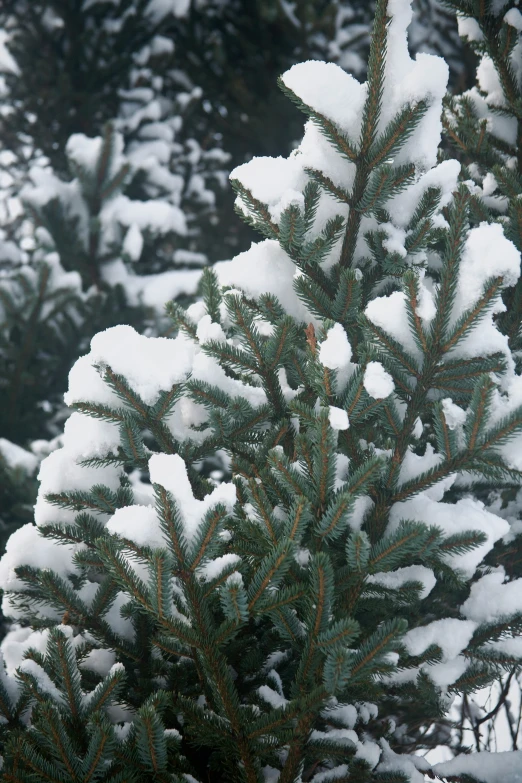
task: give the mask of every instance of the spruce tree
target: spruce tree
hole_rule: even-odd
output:
[[[173,42],[161,34],[165,16],[182,11],[176,3],[167,8],[153,2],[68,2],[4,3],[0,11],[10,61],[2,84],[4,105],[0,122],[3,171],[0,204],[0,435],[8,441],[2,461],[5,491],[0,518],[3,531],[28,512],[34,502],[34,466],[24,481],[24,468],[7,457],[19,454],[14,445],[30,450],[22,463],[34,465],[32,441],[55,437],[63,426],[63,397],[70,367],[98,330],[123,322],[161,332],[163,304],[171,297],[192,298],[212,240],[216,195],[226,178],[226,155],[208,140],[204,149],[188,132],[188,122],[201,93],[173,62]]]
[[[483,7],[476,3],[453,0],[447,4],[459,13],[459,28],[463,37],[479,59],[476,86],[463,94],[449,99],[445,119],[445,129],[448,140],[467,166],[465,174],[475,185],[472,201],[472,215],[475,222],[496,220],[504,226],[506,235],[522,250],[521,218],[522,132],[520,128],[520,107],[522,100],[520,77],[522,15],[514,3],[504,2]],[[521,344],[522,290],[519,284],[504,295],[507,310],[500,318],[502,331],[508,335],[515,360],[519,363]]]
[[[521,387],[509,342],[498,323],[503,291],[518,284],[521,255],[496,221],[472,225],[472,193],[458,181],[460,166],[454,159],[436,163],[448,67],[436,56],[407,54],[410,0],[378,0],[365,85],[332,64],[311,61],[293,67],[281,76],[280,88],[308,117],[302,144],[288,159],[257,158],[232,172],[239,212],[265,239],[203,274],[203,302],[168,307],[177,336],[145,336],[122,324],[97,334],[70,374],[66,401],[74,411],[64,426],[63,445],[43,461],[35,520],[12,535],[0,565],[4,612],[22,623],[1,644],[5,665],[0,686],[5,780],[229,782],[422,781],[425,773],[467,781],[518,780],[522,754],[463,754],[432,769],[419,753],[440,743],[439,728],[455,694],[469,694],[520,663],[522,581],[503,565],[487,566],[513,534],[508,520],[479,500],[481,492],[520,485]]]
[[[293,5],[275,0],[185,0],[166,4],[145,0],[85,3],[80,0],[6,0],[0,9],[0,27],[7,29],[6,45],[17,69],[6,75],[8,109],[0,118],[0,140],[5,148],[18,154],[22,166],[31,145],[33,155],[45,154],[59,176],[67,176],[66,144],[73,132],[97,137],[106,121],[133,115],[132,122],[121,127],[127,141],[150,139],[167,114],[183,118],[182,128],[176,127],[172,166],[183,175],[186,183],[205,181],[205,196],[217,191],[220,195],[209,216],[208,203],[198,201],[199,194],[188,187],[200,249],[213,260],[222,260],[248,246],[252,235],[230,218],[230,199],[220,192],[220,174],[226,162],[217,151],[223,147],[235,167],[251,156],[287,154],[300,134],[300,117],[277,91],[276,77],[297,61],[310,59],[333,60],[358,77],[364,76],[375,0],[303,0]],[[467,68],[452,15],[442,9],[438,0],[416,0],[411,42],[414,51],[433,51],[444,55],[451,65],[453,83],[460,83]],[[165,142],[165,126],[156,139]]]
[[[162,312],[165,301],[173,297],[189,300],[197,289],[205,256],[188,249],[190,230],[188,217],[179,205],[179,192],[184,179],[172,176],[170,193],[165,186],[156,198],[151,195],[145,200],[128,197],[143,174],[138,162],[123,153],[123,137],[109,123],[103,136],[91,139],[81,134],[73,134],[66,145],[71,179],[65,182],[47,167],[35,166],[31,169],[32,182],[21,190],[26,217],[22,225],[12,227],[20,248],[29,241],[31,249],[21,250],[12,242],[3,243],[8,250],[14,247],[18,254],[9,253],[0,277],[0,433],[7,442],[3,462],[6,486],[19,487],[29,507],[34,503],[34,471],[38,468],[30,452],[22,464],[34,466],[23,482],[24,468],[7,457],[19,454],[16,447],[28,448],[32,441],[55,437],[63,427],[63,396],[69,371],[77,356],[85,351],[94,332],[123,321],[158,332],[166,327]],[[0,516],[3,525],[11,526],[20,514],[8,503],[9,491]],[[23,230],[31,226],[30,233],[24,237]]]
[[[233,168],[252,156],[287,155],[301,135],[301,116],[277,89],[277,76],[297,62],[313,59],[336,62],[345,70],[360,79],[365,77],[375,0],[304,0],[291,4],[277,0],[192,0],[185,15],[175,20],[171,19],[168,28],[184,68],[194,84],[202,86],[204,101],[196,107],[195,118],[198,138],[212,138],[219,133],[223,148],[230,156]],[[427,51],[443,55],[450,64],[450,88],[461,90],[472,83],[473,66],[460,42],[454,15],[437,0],[414,0],[413,6],[415,14],[410,33],[410,47],[414,52]],[[246,248],[253,236],[231,219],[231,194],[225,190],[218,202],[219,230],[211,239],[223,250],[214,257],[219,260]]]
[[[447,99],[444,118],[445,134],[449,147],[463,162],[462,178],[467,180],[470,191],[470,218],[475,226],[485,220],[499,223],[507,236],[520,251],[522,247],[521,196],[522,137],[520,133],[520,108],[522,97],[520,81],[522,16],[514,3],[505,2],[484,4],[452,0],[445,4],[458,14],[459,30],[465,42],[478,59],[476,86],[461,94]],[[492,492],[486,500],[501,514],[511,521],[515,545],[510,543],[499,549],[490,565],[502,565],[511,578],[522,576],[520,559],[516,553],[520,546],[520,497],[517,489]],[[506,289],[503,294],[505,309],[498,316],[498,328],[507,336],[514,361],[519,373],[522,345],[521,320],[522,312],[521,285],[519,281],[516,286]],[[511,744],[517,748],[520,726],[516,710],[511,710],[506,700],[513,696],[515,702],[521,702],[522,684],[519,671],[513,670],[499,684],[497,695],[489,712],[504,714],[508,724]],[[484,732],[484,715],[464,703],[462,707],[462,718],[473,730],[475,743],[488,741],[480,735]],[[515,690],[518,678],[518,695]]]

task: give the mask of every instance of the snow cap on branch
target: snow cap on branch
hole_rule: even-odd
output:
[[[218,486],[202,500],[194,498],[185,463],[179,455],[155,454],[149,459],[149,467],[151,482],[163,486],[173,497],[176,502],[183,520],[186,539],[189,543],[195,538],[200,524],[207,511],[217,505],[222,504],[230,513],[236,501],[236,489],[234,485],[229,483],[223,483]]]

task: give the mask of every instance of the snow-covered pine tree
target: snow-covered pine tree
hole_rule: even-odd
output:
[[[487,569],[487,559],[510,533],[510,523],[474,497],[475,486],[517,486],[520,481],[521,394],[510,348],[494,317],[503,307],[501,292],[520,278],[520,255],[497,223],[469,227],[470,191],[457,184],[458,162],[436,163],[448,69],[437,56],[408,57],[406,30],[411,19],[410,0],[378,0],[366,84],[361,84],[334,65],[309,61],[288,70],[280,85],[309,117],[301,146],[287,159],[256,159],[233,172],[240,213],[266,237],[247,252],[204,273],[204,302],[169,309],[180,333],[174,338],[146,337],[123,325],[98,334],[71,372],[67,402],[75,409],[65,426],[63,445],[43,462],[35,520],[12,535],[0,566],[5,612],[25,624],[4,639],[0,706],[6,743],[3,774],[7,781],[57,780],[246,782],[422,781],[430,765],[418,753],[439,743],[435,733],[455,694],[472,692],[520,661],[522,579],[510,579],[502,567]],[[461,755],[431,772],[468,781],[517,780],[522,753]],[[201,459],[221,459],[221,470],[203,478]]]
[[[445,4],[457,13],[460,33],[478,59],[476,86],[461,95],[448,98],[444,118],[445,134],[450,146],[463,162],[462,178],[466,180],[471,193],[470,216],[475,225],[485,220],[501,224],[506,236],[522,251],[522,136],[520,130],[522,97],[521,86],[522,46],[520,38],[522,16],[515,3],[503,2],[484,4],[452,0]],[[511,520],[514,541],[497,548],[492,565],[502,565],[511,578],[522,576],[522,564],[517,552],[520,548],[522,496],[516,488],[492,494],[489,499],[499,513]],[[520,723],[517,712],[522,709],[520,672],[512,671],[500,685],[487,713],[492,712],[494,718],[502,717],[509,723],[504,732],[514,748],[519,744]],[[498,327],[507,336],[518,373],[521,369],[522,345],[521,321],[522,315],[522,290],[520,280],[515,287],[505,289],[503,296],[506,310],[498,315]],[[493,734],[484,723],[485,714],[463,705],[462,717],[473,729],[475,743],[485,743],[493,739]],[[518,697],[515,691],[518,676]]]
[[[167,178],[157,199],[151,193],[143,200],[131,196],[143,174],[140,162],[124,152],[124,137],[109,122],[102,136],[90,138],[82,134],[73,134],[68,141],[66,151],[70,174],[69,182],[57,177],[50,168],[35,166],[30,171],[31,182],[19,193],[26,209],[40,229],[39,243],[57,252],[65,270],[79,272],[85,291],[92,286],[98,291],[106,291],[118,285],[122,288],[119,304],[111,301],[107,306],[114,323],[123,320],[117,310],[140,306],[161,312],[167,299],[195,293],[201,273],[200,269],[187,270],[188,265],[199,267],[207,261],[204,256],[176,246],[182,244],[188,232],[186,216],[180,205],[180,194],[183,187],[183,178],[173,175]],[[144,154],[146,170],[152,163]]]
[[[421,51],[439,54],[445,58],[450,67],[450,86],[459,89],[469,81],[470,63],[460,42],[454,16],[443,4],[443,0],[413,0],[414,17],[409,32],[409,47],[414,52]],[[371,22],[375,8],[375,0],[366,2],[338,2],[335,19],[335,33],[329,42],[328,51],[329,57],[350,73],[358,76],[364,74],[371,30]]]
[[[518,249],[522,250],[522,132],[520,124],[522,97],[521,81],[522,51],[520,36],[522,29],[522,14],[513,2],[490,3],[485,6],[464,0],[450,0],[447,4],[458,12],[459,30],[469,46],[479,58],[476,86],[463,94],[449,99],[445,119],[445,130],[448,140],[466,165],[465,175],[476,184],[471,201],[473,218],[476,222],[497,220],[503,225],[506,235],[514,242]],[[519,330],[522,317],[522,289],[520,284],[505,292],[506,312],[500,316],[501,329],[510,337],[510,346],[519,367],[522,338]]]
[[[223,169],[227,156],[217,148],[217,135],[200,135],[191,115],[201,100],[201,89],[192,83],[176,50],[176,22],[187,11],[187,0],[164,2],[156,0],[120,0],[116,2],[53,0],[20,3],[7,0],[0,10],[0,27],[5,27],[6,47],[14,65],[6,77],[6,108],[0,119],[0,141],[20,161],[45,156],[57,177],[68,178],[70,161],[68,142],[73,133],[97,138],[110,120],[123,135],[126,153],[139,175],[133,182],[133,198],[167,198],[184,210],[191,238],[211,234],[215,195],[226,180]],[[190,244],[180,246],[194,251]]]
[[[210,259],[229,258],[250,240],[250,235],[230,219],[229,199],[221,197],[216,205],[207,202],[219,188],[224,164],[222,145],[237,166],[252,155],[286,154],[300,133],[298,113],[277,93],[276,76],[299,60],[332,59],[357,76],[364,76],[375,0],[302,0],[292,8],[279,0],[189,0],[162,3],[155,0],[118,0],[114,2],[54,0],[6,0],[0,9],[0,29],[5,27],[7,52],[15,67],[6,77],[8,92],[5,110],[0,118],[0,139],[5,147],[18,155],[22,165],[32,144],[34,154],[46,154],[58,176],[67,176],[66,144],[73,132],[97,137],[106,121],[132,115],[132,122],[120,125],[126,141],[148,142],[149,153],[163,145],[159,161],[185,177],[184,211]],[[461,74],[462,53],[454,22],[436,0],[416,0],[415,26],[411,32],[413,49],[441,52],[450,62],[455,82]],[[166,152],[165,145],[174,132],[174,142]],[[218,212],[219,229],[211,218]],[[165,120],[175,117],[177,125]]]
[[[277,76],[297,62],[312,59],[332,61],[361,80],[365,77],[375,0],[304,0],[291,4],[277,0],[192,0],[185,16],[170,21],[169,32],[175,42],[180,61],[193,83],[202,86],[204,100],[197,114],[197,135],[199,139],[212,138],[218,133],[234,167],[255,156],[275,156],[289,154],[301,132],[301,116],[277,89]],[[461,90],[472,83],[473,67],[465,56],[458,34],[454,15],[442,7],[439,0],[414,0],[414,19],[410,33],[410,47],[414,52],[426,51],[443,55],[450,65],[450,87]],[[227,258],[247,246],[252,237],[233,220],[229,195],[226,190],[218,201],[219,231],[212,235],[212,243],[222,250],[214,258]]]
[[[108,124],[103,136],[91,139],[81,134],[72,135],[67,146],[71,181],[65,182],[46,166],[34,166],[30,173],[32,181],[20,193],[27,217],[12,227],[19,246],[11,241],[2,243],[8,257],[0,274],[0,432],[5,442],[3,466],[6,487],[16,488],[15,499],[21,493],[29,507],[34,503],[34,472],[39,461],[29,451],[22,462],[33,466],[24,482],[19,449],[26,448],[36,439],[55,437],[63,426],[63,395],[69,371],[77,356],[86,350],[93,333],[121,322],[161,331],[163,306],[168,299],[193,297],[198,287],[204,255],[175,245],[185,244],[190,231],[185,214],[178,205],[184,180],[175,174],[165,181],[161,198],[129,198],[136,181],[143,178],[140,163],[123,155],[123,136]],[[3,525],[10,527],[20,514],[18,500],[13,507],[8,503],[9,491],[0,518]],[[140,151],[146,169],[152,162]]]
[[[5,551],[6,538],[17,526],[32,519],[37,487],[36,476],[39,462],[52,446],[40,440],[58,435],[63,428],[63,419],[57,421],[57,412],[63,409],[63,388],[69,369],[77,357],[83,334],[82,324],[93,316],[94,296],[89,303],[82,291],[80,276],[75,272],[66,273],[60,264],[57,254],[40,249],[34,252],[31,264],[22,264],[20,251],[13,255],[16,246],[6,242],[0,244],[0,251],[8,250],[7,269],[0,269],[0,550]],[[34,450],[28,452],[24,447],[34,441]]]
[[[33,440],[55,436],[56,417],[63,409],[62,398],[69,368],[97,331],[119,322],[131,323],[141,330],[155,324],[156,314],[171,296],[194,295],[207,250],[212,248],[212,226],[215,221],[215,194],[226,180],[225,155],[208,136],[203,147],[187,131],[188,117],[202,97],[173,59],[174,42],[160,33],[166,18],[183,12],[183,3],[125,2],[114,3],[84,2],[4,3],[0,10],[3,50],[0,67],[8,71],[2,83],[3,108],[0,119],[1,165],[0,229],[11,259],[1,259],[0,304],[0,435],[27,449]],[[17,455],[15,465],[4,459],[4,472],[13,472],[4,483],[33,505],[33,475],[24,483],[19,450],[6,444],[5,453]],[[18,501],[2,506],[1,522],[8,524],[20,515]],[[30,453],[23,460],[25,466],[34,462]],[[20,194],[26,206],[20,211]]]

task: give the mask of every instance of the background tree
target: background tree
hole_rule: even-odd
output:
[[[6,102],[0,123],[3,153],[2,267],[0,277],[0,434],[25,449],[36,439],[54,437],[63,425],[63,394],[69,369],[96,331],[122,321],[157,330],[164,302],[171,297],[194,295],[215,222],[215,194],[224,185],[226,155],[216,147],[202,148],[186,131],[185,123],[201,94],[183,73],[172,66],[173,42],[160,34],[164,13],[152,3],[6,3],[1,10],[9,57],[4,57]],[[37,468],[29,453],[23,464],[34,466],[22,491],[22,467],[14,464],[15,474],[8,484],[19,488],[27,501],[26,514],[33,503],[34,472]],[[19,516],[7,505],[2,507],[1,522],[9,526]],[[4,470],[10,470],[7,456],[18,452],[5,446]],[[169,96],[164,95],[162,74],[169,75]]]
[[[445,4],[459,15],[459,31],[478,60],[476,85],[462,94],[448,97],[444,119],[446,140],[451,149],[464,163],[463,177],[474,184],[471,188],[471,217],[475,225],[484,220],[501,224],[506,234],[518,249],[522,249],[521,219],[522,165],[521,105],[522,97],[519,73],[522,60],[520,37],[522,17],[514,2],[479,4],[481,3],[452,1]],[[472,737],[476,747],[493,747],[499,734],[506,735],[514,748],[518,747],[520,739],[522,707],[520,671],[515,668],[498,685],[491,695],[486,709],[480,709],[471,701],[464,701],[461,706],[459,732],[461,737]],[[512,577],[521,577],[522,565],[517,552],[520,546],[521,495],[517,488],[482,495],[484,500],[512,522],[513,539],[500,550],[495,565],[501,563]],[[520,283],[503,294],[505,310],[498,315],[498,326],[507,337],[519,373],[521,352],[522,289]]]

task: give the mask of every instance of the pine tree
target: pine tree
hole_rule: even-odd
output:
[[[193,227],[197,230],[199,249],[215,261],[228,257],[249,245],[252,235],[230,219],[230,200],[221,193],[222,172],[230,155],[233,167],[254,155],[287,154],[300,133],[300,117],[276,90],[276,77],[296,62],[308,59],[332,60],[359,77],[364,75],[375,0],[302,0],[292,6],[278,0],[189,0],[164,4],[149,0],[120,0],[113,2],[70,0],[5,1],[0,10],[0,26],[8,32],[7,47],[17,69],[6,75],[8,111],[0,118],[0,139],[4,147],[16,153],[23,168],[30,140],[34,155],[46,155],[58,176],[67,176],[66,144],[73,132],[98,137],[105,122],[133,114],[132,123],[120,126],[126,140],[166,142],[166,115],[182,119],[182,127],[176,126],[170,168],[183,175],[186,186],[184,212],[193,205]],[[445,55],[452,69],[452,81],[461,83],[464,58],[452,15],[444,12],[437,0],[415,0],[416,18],[410,34],[412,50],[433,51]],[[208,210],[213,191],[221,196]],[[163,128],[156,138],[158,117]]]
[[[472,201],[474,222],[498,220],[505,228],[506,234],[520,250],[522,246],[519,197],[522,192],[519,180],[522,166],[522,137],[519,127],[520,106],[522,95],[518,70],[520,66],[520,30],[522,26],[522,16],[513,3],[501,3],[495,8],[488,6],[483,9],[472,2],[448,2],[459,14],[459,29],[471,48],[480,59],[477,71],[477,86],[448,102],[445,124],[447,137],[467,166],[466,174],[476,185]],[[506,312],[500,319],[503,332],[509,336],[511,348],[517,361],[522,347],[520,329],[522,314],[521,287],[517,286],[505,294]]]
[[[81,347],[81,321],[93,315],[81,290],[81,282],[76,272],[65,273],[55,253],[42,251],[35,252],[32,265],[15,262],[11,253],[8,270],[0,270],[0,544],[3,552],[8,535],[21,524],[31,520],[37,487],[36,478],[39,460],[49,452],[40,439],[56,437],[64,424],[58,414],[63,408],[63,383]],[[22,447],[33,440],[35,450],[29,451]]]
[[[277,0],[192,0],[185,16],[170,22],[169,33],[175,42],[183,66],[193,82],[201,86],[204,98],[195,115],[198,139],[213,138],[218,134],[224,149],[229,155],[233,168],[252,156],[285,155],[291,151],[301,134],[301,116],[277,89],[277,76],[297,62],[313,59],[335,62],[358,78],[365,77],[375,0],[304,0],[291,4]],[[428,51],[443,55],[450,64],[450,85],[460,89],[471,84],[473,69],[460,42],[454,15],[444,9],[438,0],[414,0],[415,17],[409,33],[412,51]],[[226,190],[218,202],[219,233],[211,238],[222,250],[212,258],[219,260],[248,247],[253,235],[230,220],[232,200]]]
[[[516,780],[522,753],[469,755],[430,768],[419,752],[439,744],[440,727],[454,694],[470,694],[520,663],[522,579],[488,565],[512,534],[509,522],[477,499],[487,488],[514,488],[520,484],[521,390],[509,343],[498,324],[503,290],[517,285],[521,254],[496,222],[472,225],[472,193],[458,181],[460,166],[454,159],[437,164],[441,111],[449,70],[437,56],[408,56],[406,31],[411,18],[410,0],[378,0],[365,85],[332,64],[306,61],[281,76],[280,87],[308,117],[302,144],[288,159],[257,158],[233,171],[238,211],[265,239],[231,260],[203,272],[203,302],[167,308],[178,333],[170,338],[145,336],[121,324],[97,335],[70,374],[67,402],[74,411],[65,426],[63,445],[42,463],[35,520],[12,535],[0,565],[4,612],[26,625],[6,636],[0,698],[5,743],[3,775],[7,781],[276,781],[283,783],[340,781],[421,783],[424,771],[465,781]]]
[[[8,172],[3,173],[0,213],[3,258],[0,280],[0,434],[14,443],[5,452],[17,453],[14,445],[29,449],[33,440],[54,437],[63,424],[63,395],[71,365],[97,331],[120,322],[161,331],[162,304],[171,297],[191,298],[197,287],[201,266],[207,262],[205,251],[212,248],[212,226],[215,219],[215,195],[226,178],[224,153],[208,142],[205,150],[188,134],[186,124],[201,94],[173,62],[173,42],[160,34],[165,15],[160,4],[147,2],[89,3],[68,2],[4,3],[0,9],[11,65],[5,77],[5,105],[0,122],[0,136]],[[4,460],[6,499],[1,518],[8,527],[19,515],[19,495],[34,503],[34,470],[24,482],[20,467]],[[11,214],[10,205],[20,203],[24,206]],[[169,84],[168,96],[163,96],[163,81]]]
[[[444,56],[450,67],[450,87],[462,89],[462,85],[466,85],[469,79],[469,73],[472,69],[459,38],[454,15],[444,7],[443,0],[413,0],[414,17],[409,32],[409,45],[412,52],[424,51]],[[329,59],[333,59],[347,71],[359,77],[364,74],[371,30],[371,22],[375,9],[375,1],[363,3],[338,3],[335,26],[335,34],[329,45]]]
[[[475,226],[485,220],[499,223],[507,236],[520,251],[522,247],[520,194],[521,196],[522,137],[519,133],[521,94],[520,77],[522,16],[514,3],[481,4],[453,0],[446,5],[457,12],[460,32],[469,47],[478,58],[477,85],[460,96],[448,98],[444,120],[446,137],[452,149],[464,163],[462,177],[470,183],[470,217]],[[520,545],[520,506],[522,498],[516,489],[493,493],[487,500],[503,515],[511,519],[515,544],[503,546],[489,564],[504,567],[511,578],[522,576],[521,564],[516,553]],[[521,369],[521,297],[522,289],[519,283],[503,293],[505,308],[498,316],[498,328],[507,336],[517,370]],[[517,747],[520,726],[515,712],[511,712],[506,702],[507,697],[514,694],[518,671],[513,670],[499,685],[495,707],[488,711],[495,717],[500,710],[506,713],[513,746]],[[483,713],[475,715],[472,707],[462,704],[462,718],[473,728],[475,744],[487,742],[481,735],[485,730]],[[522,691],[522,682],[518,674],[518,702]]]
[[[176,246],[185,242],[189,230],[185,213],[162,192],[162,198],[134,199],[127,195],[142,172],[122,153],[123,137],[109,124],[103,137],[91,139],[78,133],[70,137],[67,147],[71,180],[66,183],[46,167],[36,166],[30,171],[34,182],[20,191],[28,218],[14,233],[23,245],[22,229],[32,222],[31,250],[10,254],[0,278],[0,433],[13,444],[5,452],[17,455],[16,447],[26,448],[36,439],[56,437],[63,424],[63,394],[68,373],[77,356],[87,350],[91,338],[98,330],[123,322],[157,331],[166,328],[161,309],[172,296],[186,300],[196,292],[205,256]],[[29,507],[34,500],[34,465],[25,482],[19,465],[4,459],[6,502],[0,519],[9,527],[18,517],[18,493],[25,494]],[[15,508],[11,508],[8,500],[13,488]]]

